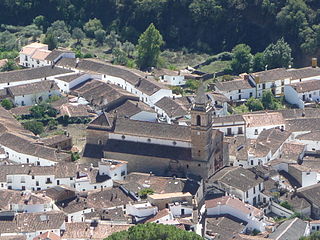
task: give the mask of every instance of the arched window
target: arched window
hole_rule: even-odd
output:
[[[200,126],[201,124],[201,116],[199,115],[198,114],[196,120],[197,122],[197,126]]]

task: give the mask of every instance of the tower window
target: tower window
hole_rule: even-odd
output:
[[[198,114],[196,119],[197,121],[197,126],[200,126],[201,124],[201,116],[199,115]]]
[[[201,151],[199,150],[198,152],[198,156],[200,156],[201,155]]]

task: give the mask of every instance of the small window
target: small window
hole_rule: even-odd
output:
[[[151,141],[150,137],[147,141],[150,143]]]
[[[199,115],[197,115],[196,120],[196,124],[197,126],[201,126],[201,116]]]
[[[125,135],[122,135],[121,139],[122,138],[123,141],[126,137],[125,136]]]
[[[173,141],[173,145],[176,145],[177,144],[176,141]]]
[[[102,145],[102,140],[99,139],[98,141],[98,145]]]
[[[255,129],[254,134],[257,135],[258,135],[258,129]]]

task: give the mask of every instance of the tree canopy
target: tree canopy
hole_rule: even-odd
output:
[[[162,36],[159,31],[155,28],[154,24],[151,23],[144,33],[139,37],[137,49],[138,51],[138,56],[137,63],[140,68],[143,69],[150,67],[154,67],[158,66],[159,61],[160,49],[161,47],[164,43]]]
[[[171,225],[167,225],[152,223],[145,224],[140,224],[130,227],[128,231],[123,231],[113,234],[104,240],[203,240],[203,238],[193,232],[189,232],[179,229],[176,227]]]

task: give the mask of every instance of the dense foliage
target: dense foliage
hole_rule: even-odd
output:
[[[75,28],[84,26],[84,30],[88,36],[94,37],[94,32],[102,26],[107,33],[113,30],[117,32],[123,42],[127,40],[136,44],[140,35],[148,27],[150,23],[154,23],[157,28],[162,34],[166,43],[166,47],[175,49],[183,47],[210,52],[230,51],[236,44],[245,43],[251,47],[254,53],[262,51],[271,43],[275,42],[282,37],[294,50],[294,58],[299,60],[298,56],[315,53],[320,45],[320,11],[320,2],[316,0],[191,0],[134,0],[130,1],[124,0],[61,0],[57,1],[51,0],[2,0],[0,4],[1,13],[0,20],[1,24],[20,25],[25,26],[33,23],[46,32],[47,28],[54,22],[58,20],[64,21],[70,33]],[[49,29],[57,32],[64,29],[60,22],[57,29]],[[89,20],[95,18],[99,20],[86,25]],[[61,35],[61,41],[69,35]]]
[[[123,231],[113,234],[104,240],[202,240],[203,238],[193,232],[189,232],[179,229],[174,226],[170,225],[166,225],[151,223],[145,224],[139,224],[135,226],[130,227],[128,231]]]

